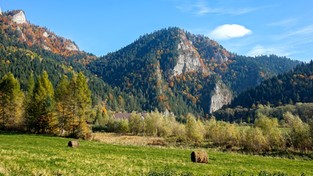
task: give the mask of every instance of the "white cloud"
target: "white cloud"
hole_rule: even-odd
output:
[[[265,47],[261,45],[257,45],[251,49],[247,54],[249,56],[253,56],[268,55],[273,54],[281,56],[289,56],[292,54],[288,52],[283,49],[279,48],[269,47],[271,48],[265,48]]]
[[[284,19],[280,21],[276,21],[268,24],[270,26],[286,27],[290,27],[295,25],[296,24],[298,20],[294,18],[286,18],[288,19]]]
[[[216,7],[212,7],[208,5],[207,1],[203,0],[191,1],[185,0],[187,1],[181,1],[169,0],[172,2],[176,4],[176,8],[184,12],[190,12],[197,15],[201,16],[206,14],[210,14],[235,15],[240,15],[252,12],[257,10],[261,8],[230,8]]]
[[[252,31],[241,25],[235,24],[227,24],[219,26],[216,28],[211,32],[210,32],[209,36],[214,39],[219,40],[225,40],[235,38],[239,38],[248,35],[252,33]]]

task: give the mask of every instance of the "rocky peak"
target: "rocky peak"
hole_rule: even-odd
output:
[[[27,23],[26,17],[24,11],[20,10],[19,11],[15,11],[17,12],[13,15],[12,20],[13,21],[18,24],[23,24]]]
[[[173,69],[173,76],[181,75],[182,73],[196,71],[194,72],[199,72],[203,73],[208,71],[207,70],[204,66],[200,56],[198,52],[193,45],[191,41],[188,40],[186,35],[185,32],[181,31],[179,31],[180,33],[180,41],[177,47],[178,53],[179,53],[177,63]]]
[[[2,9],[0,7],[0,15],[2,15]]]

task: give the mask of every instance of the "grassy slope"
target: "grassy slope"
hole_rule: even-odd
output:
[[[145,174],[151,170],[160,171],[167,167],[172,169],[179,173],[186,172],[190,172],[196,175],[219,175],[224,174],[231,170],[236,173],[244,173],[244,175],[258,174],[260,171],[275,172],[283,172],[292,175],[301,175],[302,172],[308,175],[313,175],[313,161],[293,160],[278,158],[244,155],[232,153],[225,153],[208,150],[210,160],[209,164],[198,164],[190,162],[190,157],[191,149],[178,149],[135,146],[126,146],[107,144],[96,142],[80,141],[81,146],[77,149],[68,148],[67,143],[70,139],[55,137],[51,137],[31,135],[9,134],[0,134],[0,175],[98,175],[141,175]]]

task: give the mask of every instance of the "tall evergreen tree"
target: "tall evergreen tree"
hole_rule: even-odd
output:
[[[91,102],[91,92],[88,86],[86,77],[82,74],[84,73],[79,73],[78,75],[74,75],[71,81],[70,82],[70,91],[71,111],[73,115],[73,116],[71,120],[72,134],[76,137],[83,138],[87,138],[90,132],[90,130],[87,124],[87,117],[89,112],[90,112],[92,100]]]
[[[15,129],[20,128],[23,120],[22,117],[23,114],[22,107],[24,95],[20,88],[20,86],[19,82],[14,76],[12,73],[7,73],[2,79],[0,83],[0,118],[2,122],[2,129]]]
[[[68,135],[68,134],[70,131],[70,119],[72,118],[71,111],[71,97],[70,83],[67,77],[68,76],[63,75],[60,82],[57,87],[55,92],[56,104],[56,109],[58,116],[58,126],[60,130],[60,135]]]
[[[30,130],[34,130],[37,133],[53,133],[57,131],[57,122],[55,116],[55,109],[54,90],[52,85],[48,77],[48,75],[46,71],[44,71],[41,77],[40,77],[35,85],[32,97],[31,98],[31,102],[28,110],[28,116],[29,125]]]

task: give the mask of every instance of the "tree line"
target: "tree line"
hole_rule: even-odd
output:
[[[91,92],[88,87],[86,78],[83,73],[74,74],[71,79],[64,75],[61,80],[55,88],[55,90],[48,76],[48,74],[45,70],[36,80],[32,74],[28,83],[27,91],[25,93],[21,90],[19,82],[11,72],[2,77],[0,84],[0,114],[1,130],[13,130],[44,134],[53,134],[61,136],[68,136],[80,138],[88,138],[91,132],[91,131],[87,124],[87,118],[91,108]]]
[[[230,149],[236,148],[240,150],[256,152],[280,151],[284,151],[288,149],[304,151],[312,150],[313,142],[313,119],[304,122],[299,116],[290,113],[294,111],[286,111],[280,121],[276,118],[270,118],[264,109],[259,111],[253,124],[237,123],[218,121],[213,117],[207,120],[195,118],[192,114],[189,114],[179,121],[173,114],[164,114],[156,110],[149,113],[139,113],[133,112],[128,119],[118,119],[114,117],[114,112],[107,110],[105,104],[100,103],[92,108],[91,92],[88,87],[87,80],[83,73],[74,74],[70,79],[64,75],[54,89],[49,79],[49,75],[44,71],[41,76],[35,78],[31,74],[26,93],[21,90],[19,82],[12,73],[5,74],[0,82],[0,130],[11,130],[35,133],[40,134],[51,134],[61,136],[67,136],[87,139],[91,137],[91,126],[96,131],[116,132],[122,134],[130,133],[134,135],[157,136],[163,137],[176,143],[182,143],[198,145],[205,143],[223,148]]]
[[[233,123],[217,120],[213,117],[207,120],[198,119],[191,114],[186,115],[184,122],[178,122],[173,115],[169,115],[156,111],[144,114],[133,112],[128,119],[115,119],[111,113],[102,111],[96,118],[93,128],[94,131],[100,131],[113,132],[121,134],[126,134],[130,133],[134,135],[151,136],[155,136],[164,137],[168,141],[177,144],[184,144],[209,147],[218,147],[225,150],[246,151],[256,153],[262,153],[282,151],[299,151],[303,152],[313,150],[313,119],[306,123],[301,120],[298,116],[289,112],[285,112],[281,121],[276,118],[269,117],[261,113],[257,114],[257,118],[253,124],[239,123]]]

